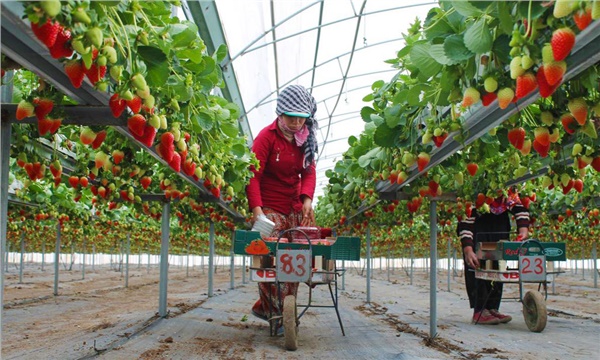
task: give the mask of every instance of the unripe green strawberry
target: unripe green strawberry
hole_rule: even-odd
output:
[[[168,124],[167,120],[166,115],[163,114],[159,116],[161,121],[160,125],[160,129],[165,130],[168,128]]]
[[[119,65],[115,65],[110,68],[110,74],[111,78],[117,82],[120,82],[121,74],[122,76],[123,66]]]
[[[510,67],[510,78],[515,79],[524,73],[525,71],[522,66],[522,60],[521,56],[516,56],[511,60]]]
[[[107,45],[102,48],[102,53],[112,65],[116,63],[118,59],[116,50],[111,46]]]
[[[549,64],[555,61],[552,49],[552,47],[550,44],[546,44],[542,49],[542,61],[544,65]]]
[[[526,70],[530,68],[534,65],[534,63],[530,56],[526,55],[523,55],[521,59],[521,65],[524,70]]]
[[[464,183],[464,176],[462,172],[459,172],[454,174],[454,179],[457,184],[457,185],[462,186]]]
[[[84,7],[80,6],[80,7],[75,8],[72,14],[74,20],[85,24],[88,25],[91,23],[91,19],[87,13],[86,9]]]
[[[100,49],[103,44],[103,34],[101,29],[97,27],[93,27],[93,28],[88,29],[86,33],[85,34],[86,40],[92,45],[98,49]]]
[[[174,110],[176,111],[180,111],[180,107],[178,101],[174,98],[173,97],[170,101],[169,106],[170,107]]]
[[[517,178],[519,178],[523,176],[528,172],[528,168],[524,166],[520,165],[514,172],[514,176]]]
[[[203,171],[201,167],[199,166],[197,166],[194,173],[196,176],[197,177],[201,179],[202,177],[203,179]]]
[[[435,136],[441,136],[443,133],[443,129],[439,128],[435,128],[433,134]]]
[[[154,96],[151,95],[143,99],[143,101],[144,105],[150,109],[154,108],[155,103],[155,99]]]
[[[61,10],[61,4],[60,0],[46,0],[44,1],[40,1],[40,6],[48,16],[53,18],[59,14]]]
[[[72,39],[71,44],[72,48],[78,53],[82,55],[90,53],[91,49],[91,47],[87,46],[87,47],[84,45],[83,40],[81,37],[76,38]]]
[[[160,127],[160,117],[156,114],[152,114],[149,119],[148,122],[149,125],[157,129],[161,128]]]
[[[129,90],[123,91],[120,95],[121,98],[127,101],[129,101],[133,100],[134,96],[132,92]]]
[[[498,87],[498,83],[496,79],[495,78],[490,76],[491,77],[487,77],[484,81],[484,87],[487,93],[492,93],[496,91]]]
[[[97,65],[100,66],[106,66],[107,62],[107,58],[103,55],[99,55],[96,60]]]
[[[100,91],[103,92],[107,91],[108,87],[108,82],[104,80],[103,81],[99,81],[95,84],[95,88]]]
[[[553,125],[554,121],[554,118],[551,112],[547,111],[543,111],[540,115],[541,120],[543,124],[548,126]]]
[[[142,74],[138,73],[135,73],[131,78],[131,82],[133,86],[137,89],[142,90],[146,88],[147,86],[147,84],[145,78]]]
[[[514,47],[510,49],[509,55],[512,57],[519,56],[522,52],[521,48],[519,47]]]
[[[593,0],[592,7],[591,16],[593,20],[600,19],[600,0]]]
[[[577,1],[571,0],[556,0],[554,6],[553,12],[553,16],[556,18],[561,18],[566,16],[570,14],[573,10],[575,5],[576,5]]]
[[[572,157],[574,157],[581,153],[582,149],[583,151],[583,146],[579,143],[575,143],[572,149]]]
[[[433,135],[431,132],[426,132],[422,137],[422,144],[426,144],[432,141]]]
[[[571,180],[570,176],[566,173],[564,173],[560,175],[560,182],[563,186],[567,186],[569,181],[570,180]]]
[[[552,185],[552,179],[548,176],[543,176],[542,179],[541,184],[543,188],[546,188]]]

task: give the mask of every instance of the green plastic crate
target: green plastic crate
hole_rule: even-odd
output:
[[[333,245],[312,245],[312,256],[322,256],[326,259],[345,260],[353,261],[360,260],[360,239],[357,237],[342,237],[337,238]],[[245,251],[246,246],[253,240],[261,238],[259,232],[240,230],[234,231],[234,253],[240,255],[248,255]],[[308,244],[284,243],[279,243],[279,249],[308,249]],[[277,242],[265,242],[273,254],[277,247]]]

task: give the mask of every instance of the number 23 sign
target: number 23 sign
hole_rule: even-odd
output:
[[[279,250],[278,248],[276,255],[276,260],[277,280],[283,282],[305,282],[309,280],[312,266],[311,262],[312,260],[310,250],[297,250],[293,249]]]
[[[542,282],[546,280],[546,261],[545,256],[519,256],[519,263],[520,277],[521,281]]]

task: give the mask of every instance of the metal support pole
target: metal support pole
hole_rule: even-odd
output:
[[[581,252],[581,256],[582,270],[582,279],[585,280],[585,264],[584,255],[584,251],[582,248]]]
[[[451,290],[450,286],[451,276],[451,259],[450,255],[451,251],[451,239],[449,238],[447,242],[447,256],[448,260],[447,269],[447,289],[449,293]]]
[[[413,285],[413,281],[414,263],[414,245],[411,245],[410,250],[410,285]]]
[[[437,263],[436,259],[437,251],[437,224],[436,205],[436,201],[432,200],[430,203],[430,262],[431,266],[430,277],[430,338],[433,339],[437,333],[437,292],[436,294],[437,286]]]
[[[60,249],[61,233],[61,226],[60,222],[57,221],[56,236],[56,241],[54,259],[54,293],[53,291],[54,297],[58,295],[59,270]]]
[[[170,226],[170,202],[167,201],[163,203],[161,226],[161,241],[160,264],[159,287],[159,316],[164,318],[167,314],[167,293],[168,271],[168,256],[169,248]]]
[[[82,246],[82,280],[86,279],[85,278],[85,274],[86,256],[86,241],[87,239],[84,235]]]
[[[390,282],[390,263],[391,249],[391,245],[388,245],[388,250],[386,262],[387,276],[387,281]]]
[[[208,262],[209,260],[208,279],[208,297],[213,297],[213,288],[214,266],[215,240],[215,234],[214,223],[210,220],[209,233],[209,257]]]
[[[19,277],[19,284],[21,284],[24,282],[22,281],[23,275],[24,258],[25,246],[25,242],[24,240],[25,236],[25,232],[23,231],[21,235],[20,244],[20,258]]]
[[[3,312],[1,306],[3,306],[5,267],[8,263],[7,256],[5,261],[5,254],[8,255],[7,250],[8,200],[9,170],[11,131],[11,124],[7,121],[0,121],[0,273],[0,335],[1,335]],[[1,88],[1,97],[0,99],[2,103],[11,103],[13,90],[13,71],[8,71],[5,75],[5,84]],[[0,336],[0,349],[2,348],[2,336]]]
[[[150,255],[150,251],[148,248],[148,252],[147,257],[148,258],[147,265],[147,273],[151,272],[150,271],[150,259],[151,259]]]
[[[342,275],[342,285],[341,289],[344,290],[345,290],[345,277],[346,271],[344,271],[344,273]],[[346,261],[342,260],[342,268],[345,269],[345,262]]]
[[[598,288],[598,277],[597,258],[597,244],[595,241],[592,246],[592,257],[593,261],[594,279],[594,288]]]
[[[45,240],[41,245],[42,255],[41,269],[42,273],[44,271],[45,259]]]
[[[242,284],[246,284],[246,256],[243,255],[242,258]]]
[[[94,243],[92,246],[92,271],[95,271],[95,264],[96,252],[96,248]]]
[[[125,287],[128,288],[129,270],[129,266],[130,246],[130,238],[131,234],[129,231],[127,234],[126,254],[125,267]]]
[[[10,243],[9,241],[6,245],[6,254],[5,267],[5,271],[8,272],[9,256],[10,251],[11,251],[10,247]]]
[[[366,244],[367,268],[367,272],[366,276],[367,280],[367,288],[366,290],[367,294],[367,298],[366,302],[370,305],[370,291],[371,269],[371,244],[370,227],[367,227],[366,232]]]
[[[186,277],[189,277],[189,263],[190,259],[189,252],[189,241],[186,245]]]
[[[230,256],[230,289],[234,289],[235,288],[234,284],[235,280],[235,262],[234,264],[235,258],[233,245],[233,241],[231,245]]]
[[[124,254],[123,244],[123,240],[121,240],[119,244],[119,268],[121,275],[122,278],[123,276],[124,268],[123,264]]]

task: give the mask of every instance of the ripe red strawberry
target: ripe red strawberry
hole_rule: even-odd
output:
[[[80,136],[80,140],[84,145],[88,145],[92,143],[96,137],[96,133],[88,127],[84,127],[81,129]]]
[[[109,100],[109,106],[114,117],[116,118],[120,117],[122,113],[125,109],[127,105],[126,101],[120,97],[118,93],[114,93]]]
[[[109,156],[105,153],[101,151],[98,151],[95,155],[94,159],[95,163],[95,168],[97,169],[101,168],[105,166],[109,163]]]
[[[32,32],[33,31],[37,38],[49,48],[50,48],[55,44],[58,34],[62,27],[58,22],[53,22],[49,17],[44,24],[39,23],[31,23]]]
[[[91,145],[92,149],[96,149],[99,148],[105,139],[107,134],[106,131],[107,130],[100,130],[96,135],[96,136]]]
[[[106,73],[106,69],[107,69],[105,65],[100,66],[93,62],[90,68],[90,69],[86,70],[85,74],[93,85],[96,85],[96,83],[103,79]]]
[[[577,127],[577,122],[575,118],[570,114],[563,114],[560,118],[561,124],[562,122],[563,127],[568,134],[573,134],[575,131]]]
[[[559,61],[564,60],[568,56],[572,49],[575,43],[575,34],[570,28],[564,27],[554,31],[551,40],[551,44],[555,61]]]
[[[470,163],[466,165],[468,171],[471,176],[475,176],[478,170],[478,164],[474,163]]]
[[[55,160],[57,161],[51,163],[49,167],[53,177],[60,177],[62,174],[62,166],[58,160]]]
[[[107,191],[105,187],[104,186],[100,186],[97,190],[98,195],[103,198],[106,198],[107,194]]]
[[[600,156],[597,156],[592,160],[591,165],[592,167],[595,171],[600,172]]]
[[[72,59],[74,60],[68,60],[65,64],[64,69],[72,84],[76,88],[80,88],[82,84],[85,77],[85,69],[81,61],[82,60],[78,60]]]
[[[181,168],[181,158],[179,154],[180,153],[174,152],[173,153],[171,160],[167,162],[171,168],[177,172],[180,172]]]
[[[140,112],[142,105],[142,100],[139,96],[135,95],[134,95],[132,99],[127,101],[126,102],[127,105],[131,110],[134,114],[136,114]]]
[[[561,83],[567,67],[565,61],[554,61],[543,66],[544,75],[549,85],[553,86]]]
[[[83,176],[79,178],[79,183],[83,188],[84,186],[84,188],[88,186],[89,182],[88,178],[84,176]]]
[[[565,194],[565,195],[570,192],[574,185],[574,181],[573,179],[569,179],[566,185],[562,184],[561,183],[563,190],[563,194]]]
[[[584,9],[580,9],[573,15],[573,19],[576,25],[579,29],[580,30],[584,30],[592,21],[592,6],[588,6]]]
[[[438,192],[439,187],[439,183],[433,180],[428,181],[429,195],[434,196],[436,196]]]
[[[54,101],[46,98],[36,98],[32,101],[35,107],[34,111],[38,119],[39,120],[44,119],[52,110],[54,105]]]
[[[417,159],[417,164],[419,171],[423,171],[425,167],[429,164],[430,160],[430,156],[429,154],[425,152],[422,152],[418,154]]]
[[[174,145],[174,134],[170,132],[166,132],[161,135],[161,141],[160,139],[161,144],[169,146],[172,145]]]
[[[79,177],[73,175],[68,178],[68,181],[71,186],[71,187],[76,188],[79,186]]]
[[[433,136],[433,141],[436,147],[441,147],[441,146],[446,138],[448,137],[448,133],[446,132],[445,132],[438,136]]]
[[[498,104],[500,109],[505,109],[508,107],[515,97],[515,93],[514,93],[513,89],[507,87],[500,90],[499,90],[497,94],[498,98]]]
[[[480,101],[481,96],[479,92],[476,88],[472,87],[470,87],[465,90],[463,97],[462,106],[466,108],[471,106],[476,103]]]
[[[121,150],[113,150],[112,155],[114,164],[117,165],[123,160],[124,156],[124,152]]]
[[[550,147],[550,143],[549,143],[546,145],[541,144],[537,139],[535,139],[532,144],[534,149],[539,153],[541,157],[547,157]]]
[[[497,94],[493,92],[489,93],[485,93],[482,97],[481,100],[482,100],[482,104],[483,106],[487,106],[491,104],[493,101],[497,99]]]
[[[191,159],[187,159],[183,164],[183,169],[185,174],[189,176],[193,176],[196,168],[196,163]]]
[[[149,176],[145,176],[140,179],[140,183],[143,189],[146,190],[150,185],[152,180]]]
[[[220,188],[216,187],[214,187],[210,189],[211,192],[214,197],[219,198],[220,198]]]
[[[146,120],[144,116],[140,114],[138,114],[131,116],[128,120],[127,125],[128,123],[128,128],[132,134],[142,137],[144,134],[145,129],[146,125]]]
[[[16,117],[19,121],[25,118],[33,116],[34,112],[34,105],[29,102],[25,100],[21,100],[18,105],[16,111]]]
[[[516,88],[515,95],[517,100],[524,97],[537,88],[537,81],[535,76],[530,71],[516,78]]]
[[[544,146],[548,146],[550,143],[550,134],[548,128],[544,127],[539,127],[534,130],[534,135],[535,141],[539,142],[540,144]]]
[[[508,139],[511,144],[516,148],[520,150],[523,146],[526,134],[524,128],[520,127],[516,128],[514,128],[508,131]]]
[[[575,181],[574,179],[573,187],[578,193],[582,193],[584,184],[582,180],[583,179],[576,179]]]
[[[145,125],[144,132],[143,136],[139,137],[134,134],[134,138],[135,138],[143,144],[149,147],[152,147],[155,137],[157,133],[157,129],[149,125]]]
[[[56,40],[53,46],[49,48],[50,55],[55,59],[65,58],[69,58],[73,55],[73,51],[72,47],[70,43],[71,37],[71,32],[67,29],[62,28],[61,31],[58,32]],[[590,14],[591,17],[591,11]]]
[[[560,86],[560,80],[554,85],[550,85],[547,80],[544,71],[545,65],[541,65],[536,74],[536,78],[539,88],[540,95],[544,98],[546,98],[553,94],[556,89]]]
[[[47,119],[50,121],[49,130],[49,134],[53,134],[57,132],[59,128],[62,123],[62,119]]]
[[[572,99],[568,101],[568,108],[571,114],[577,120],[578,124],[582,126],[586,123],[588,112],[587,105],[584,98],[577,98],[576,99]]]
[[[52,132],[50,131],[53,126],[53,120],[47,118],[43,118],[42,120],[38,119],[38,131],[41,137]]]

